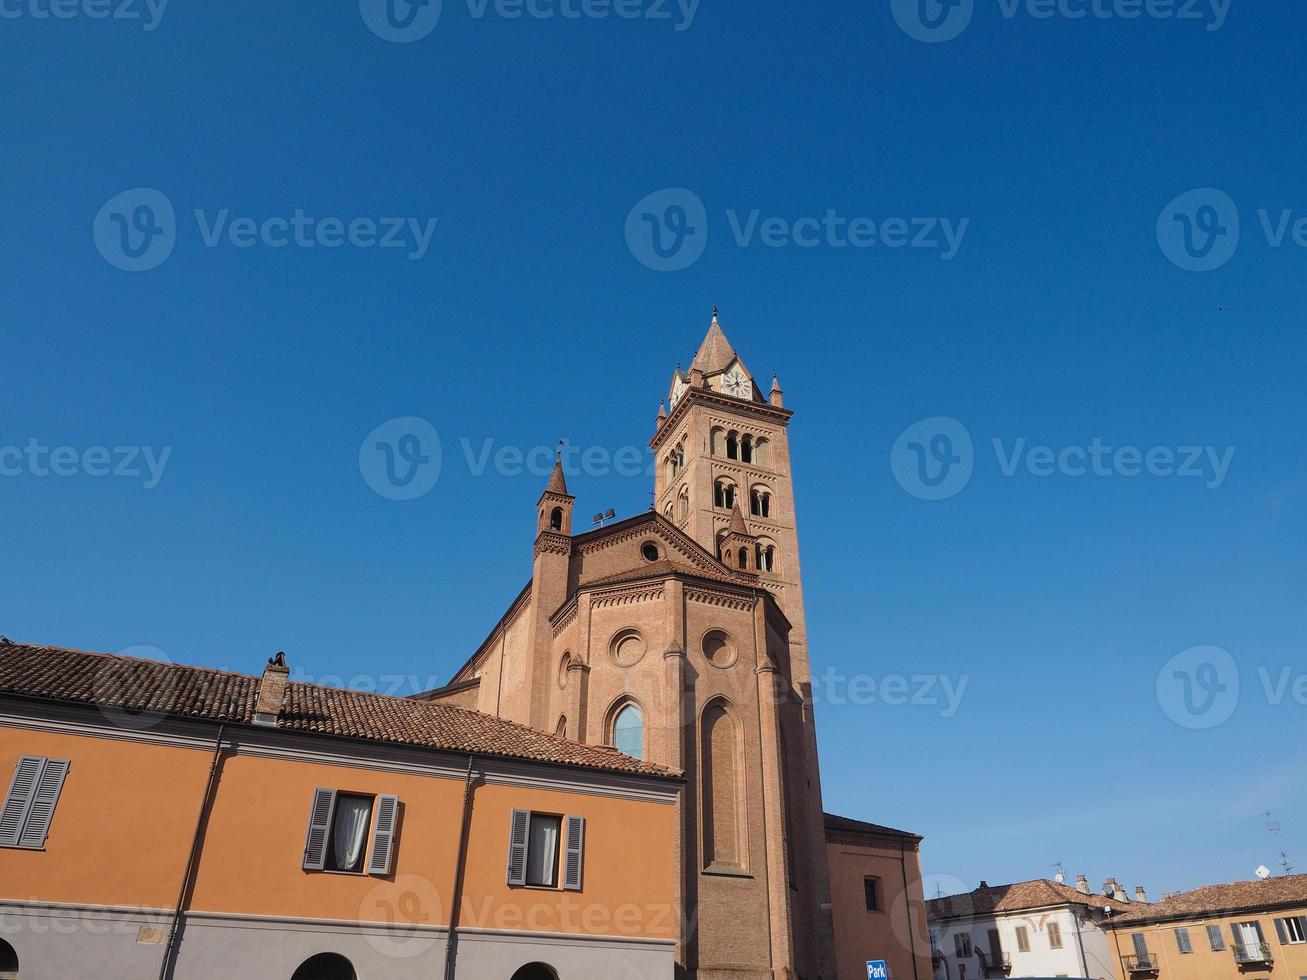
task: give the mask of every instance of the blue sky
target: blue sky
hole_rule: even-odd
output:
[[[96,0],[73,0],[56,19],[45,0],[4,0],[0,36],[8,138],[0,145],[4,386],[0,448],[73,446],[72,476],[43,475],[39,454],[0,455],[6,561],[0,564],[0,631],[17,639],[103,650],[153,646],[175,660],[254,672],[278,648],[309,676],[446,678],[478,643],[530,572],[533,505],[544,477],[475,462],[487,448],[643,447],[673,366],[694,354],[713,306],[755,375],[781,374],[792,427],[811,650],[831,695],[819,709],[827,808],[927,834],[925,867],[943,890],[1067,871],[1170,890],[1243,877],[1277,858],[1260,813],[1275,810],[1291,853],[1307,871],[1307,798],[1298,757],[1307,710],[1293,695],[1304,666],[1304,269],[1303,6],[1290,0],[1164,5],[1099,0],[1096,8],[979,0],[944,19],[956,38],[929,44],[887,0],[775,5],[705,0],[692,8],[631,2],[632,17],[538,17],[448,0],[429,35],[395,44],[370,30],[358,5],[170,4],[98,20]],[[360,473],[359,447],[375,426],[405,415],[430,421],[443,449],[431,492],[404,502],[374,492]],[[906,493],[890,465],[940,444],[905,429],[936,416],[956,420],[972,442],[970,482],[943,500]],[[128,272],[113,235],[135,228],[142,187],[173,208],[171,248],[150,271]],[[1229,462],[1195,477],[1132,471],[1129,455],[1072,476],[1093,440],[1184,460],[1191,445]],[[645,509],[651,480],[591,468],[571,475],[580,513]],[[698,236],[686,268],[665,272],[638,232],[648,212],[670,233],[679,202]],[[169,451],[157,481],[113,446]],[[296,212],[315,220],[308,247],[286,241]],[[96,446],[139,476],[101,476]],[[862,704],[839,703],[847,677],[864,677]],[[923,232],[922,247],[894,247],[898,227]],[[898,677],[929,702],[894,704]],[[876,244],[847,244],[854,218]],[[379,247],[393,216],[400,248]]]

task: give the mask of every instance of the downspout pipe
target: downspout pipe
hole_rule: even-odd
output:
[[[171,921],[169,932],[158,976],[159,980],[165,980],[173,963],[179,931],[183,916],[187,893],[191,885],[201,848],[203,827],[209,812],[218,773],[227,722],[225,718],[220,725],[215,742],[207,780],[192,838],[191,846]]]
[[[920,980],[918,973],[917,955],[915,945],[915,929],[913,925],[908,880],[906,872],[906,849],[901,843],[900,848],[901,867],[903,886],[903,897],[907,919],[914,980]]]
[[[444,976],[446,980],[455,980],[459,923],[466,866],[468,843],[470,832],[470,820],[474,790],[474,756],[469,755],[466,773],[460,837],[450,914]]]

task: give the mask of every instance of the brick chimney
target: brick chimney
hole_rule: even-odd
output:
[[[254,724],[269,727],[275,727],[282,708],[285,692],[289,682],[289,669],[286,665],[284,652],[278,652],[275,657],[269,659],[259,686],[258,698],[253,715]]]
[[[1080,893],[1087,895],[1092,893],[1087,878],[1084,874],[1078,874],[1075,886]]]
[[[1143,885],[1138,885],[1135,890],[1135,900],[1141,903],[1148,903],[1147,893]]]

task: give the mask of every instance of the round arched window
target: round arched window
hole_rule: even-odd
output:
[[[733,665],[736,661],[736,653],[728,634],[721,630],[713,629],[704,635],[701,646],[705,658],[716,667],[727,668]]]
[[[644,759],[644,720],[640,708],[634,704],[628,704],[619,711],[614,720],[612,740],[614,745],[620,752],[638,759]]]
[[[356,974],[350,961],[341,955],[333,953],[320,953],[303,962],[293,975],[292,980],[357,980]]]
[[[631,667],[638,663],[645,655],[645,642],[638,630],[628,629],[620,632],[614,636],[610,646],[610,657],[619,667]]]
[[[642,557],[647,561],[651,562],[658,561],[660,554],[657,545],[652,542],[647,542],[642,545],[641,550]]]

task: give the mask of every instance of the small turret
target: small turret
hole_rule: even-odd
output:
[[[562,463],[561,464],[561,449],[556,456],[556,461],[548,484],[539,501],[537,533],[548,532],[570,535],[575,498],[569,495]]]
[[[779,407],[783,407],[783,391],[781,387],[777,376],[773,375],[769,399],[770,406]]]

